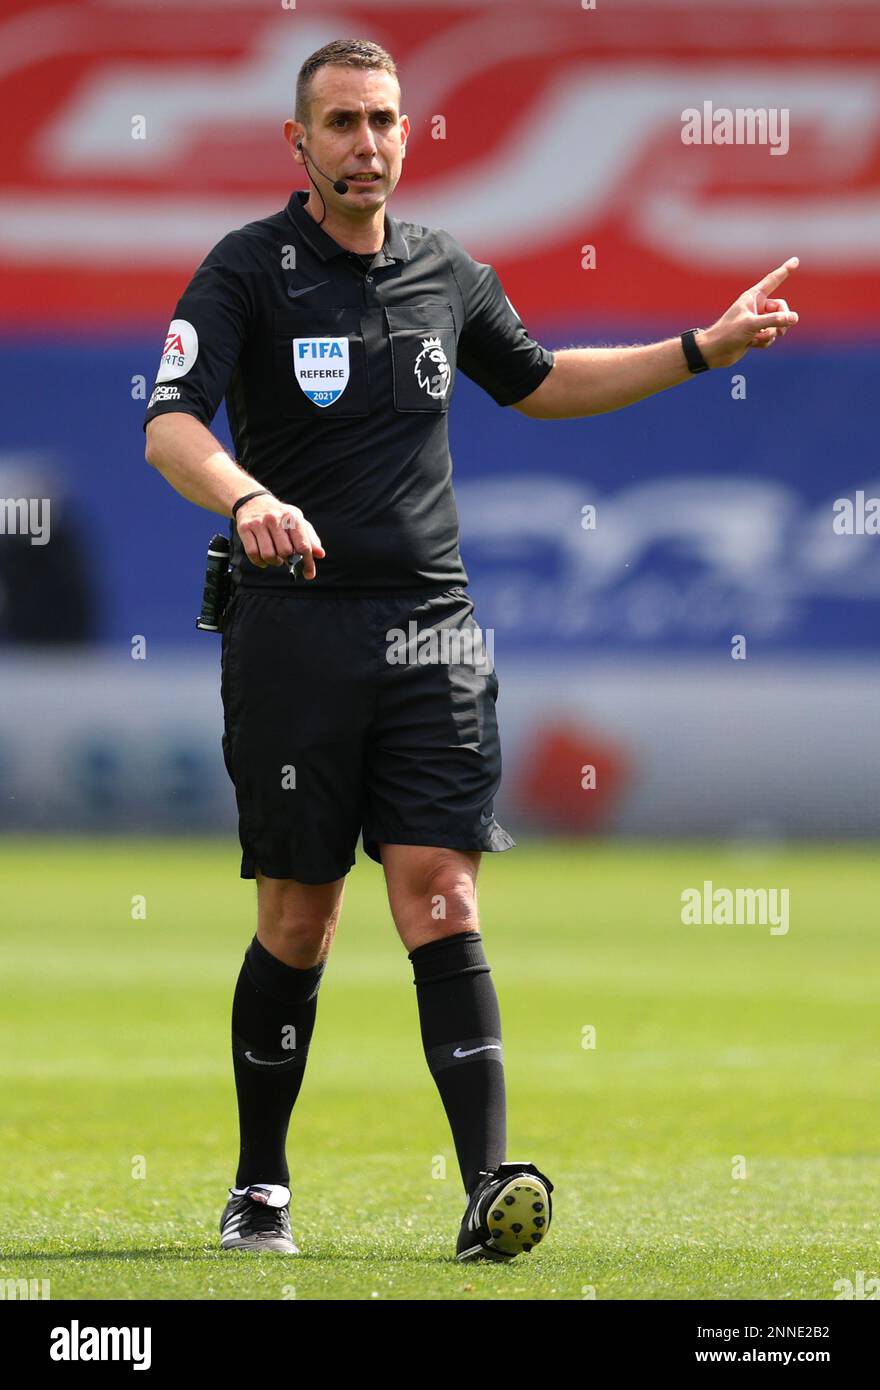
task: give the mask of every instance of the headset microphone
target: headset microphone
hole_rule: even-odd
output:
[[[341,195],[345,194],[349,191],[349,187],[348,183],[341,179],[332,181],[332,186],[335,192]],[[315,163],[308,152],[304,150],[303,143],[301,140],[296,143],[296,148],[303,152],[304,156],[308,158],[316,169],[324,177],[330,181],[329,176],[324,173]]]

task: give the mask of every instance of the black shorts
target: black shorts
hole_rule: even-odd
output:
[[[366,854],[380,863],[379,843],[417,844],[473,851],[503,851],[516,843],[494,818],[493,801],[501,780],[501,755],[495,708],[498,688],[487,634],[480,645],[473,602],[462,587],[353,596],[324,593],[298,596],[238,587],[223,622],[221,691],[224,713],[223,755],[236,795],[242,851],[241,878],[254,878],[257,866],[265,876],[316,884],[339,879],[351,869],[360,832]]]

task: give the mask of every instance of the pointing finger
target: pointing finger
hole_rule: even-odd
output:
[[[755,289],[766,294],[771,294],[787,277],[789,273],[799,266],[799,257],[791,257],[780,266],[770,272],[754,286]]]

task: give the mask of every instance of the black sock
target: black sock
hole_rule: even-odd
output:
[[[417,993],[422,1039],[428,1065],[436,1083],[449,1121],[466,1193],[472,1193],[480,1171],[494,1168],[506,1158],[506,1106],[500,1019],[497,997],[479,932],[467,931],[420,946],[410,953]]]
[[[316,1011],[317,997],[325,961],[304,970],[288,966],[265,949],[255,935],[245,954],[234,997],[232,1013],[232,1048],[240,1127],[240,1153],[235,1187],[242,1188],[257,1182],[290,1185],[285,1146],[291,1112],[301,1087]]]

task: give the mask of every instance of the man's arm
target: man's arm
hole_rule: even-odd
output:
[[[194,416],[181,412],[168,412],[150,419],[146,426],[146,460],[186,499],[208,510],[230,518],[234,502],[240,497],[261,488],[261,484],[238,466],[211,432]],[[298,508],[279,500],[270,492],[243,504],[236,514],[237,529],[250,562],[260,568],[283,565],[294,554],[303,554],[303,578],[313,579],[316,572],[314,557],[323,558],[325,553],[316,532]]]
[[[230,517],[232,506],[239,497],[260,487],[260,483],[237,465],[213,434],[193,416],[182,412],[172,412],[155,417],[146,424],[146,461],[158,470],[177,492],[188,500],[208,510]]]
[[[264,486],[239,467],[208,429],[233,377],[243,346],[254,326],[253,273],[260,266],[246,228],[224,237],[202,262],[179,300],[165,339],[158,377],[145,414],[146,458],[181,495],[198,505],[229,518],[235,500]],[[284,565],[294,553],[303,554],[303,577],[315,578],[314,556],[325,555],[318,537],[300,510],[267,493],[237,509],[235,522],[247,559],[258,568]]]
[[[684,381],[691,377],[679,337],[661,342],[631,347],[557,349],[554,366],[536,390],[513,406],[521,413],[535,419],[577,418],[617,410]],[[710,367],[734,365],[750,347],[768,348],[799,319],[784,300],[770,297],[798,263],[798,258],[791,258],[741,295],[720,319],[708,329],[697,332],[695,342]]]

